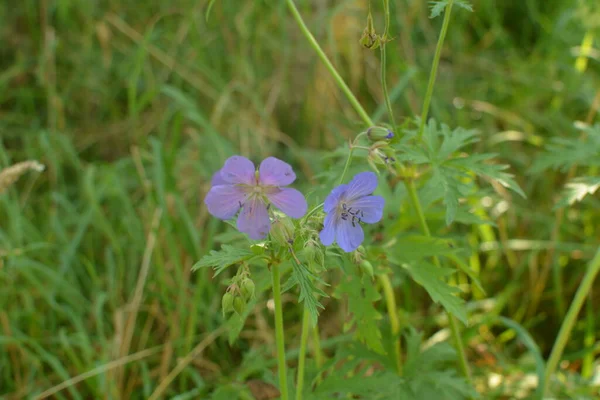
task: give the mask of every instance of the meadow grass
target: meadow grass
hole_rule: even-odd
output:
[[[191,273],[191,266],[211,249],[237,235],[208,213],[202,202],[212,175],[229,155],[239,153],[258,159],[274,154],[293,164],[311,194],[324,192],[317,179],[338,145],[362,130],[361,121],[306,41],[282,2],[215,1],[208,19],[204,16],[208,2],[187,0],[156,2],[42,0],[0,5],[0,168],[28,160],[39,160],[47,169],[27,172],[0,196],[0,397],[7,399],[34,398],[82,399],[93,398],[251,398],[247,388],[264,392],[277,383],[273,314],[266,297],[257,297],[239,340],[230,344],[219,301],[225,289],[207,268]],[[464,275],[454,283],[465,290],[472,323],[462,331],[477,388],[486,398],[529,397],[536,387],[526,387],[527,378],[540,375],[539,364],[547,359],[587,264],[598,248],[599,199],[591,195],[559,216],[553,208],[567,177],[566,171],[532,171],[531,164],[551,137],[578,137],[573,121],[595,122],[594,100],[599,86],[597,49],[585,66],[575,60],[584,38],[598,35],[585,16],[586,2],[499,2],[473,1],[475,13],[455,12],[446,37],[429,115],[451,126],[463,126],[484,132],[472,151],[497,153],[510,167],[527,196],[524,200],[496,186],[480,210],[495,223],[446,229],[443,213],[433,207],[424,207],[432,230],[468,245],[472,252],[469,266],[477,272],[485,292],[469,286]],[[296,1],[305,22],[373,121],[387,122],[387,110],[380,84],[378,53],[365,50],[357,43],[366,23],[366,1]],[[427,2],[400,0],[391,2],[390,34],[394,39],[387,44],[388,88],[398,125],[420,113],[442,20],[429,18]],[[559,364],[563,385],[554,392],[567,398],[592,398],[598,391],[588,379],[598,373],[598,301],[589,296]],[[416,326],[434,340],[448,336],[445,314],[403,275],[391,279],[401,310],[401,323]],[[342,302],[325,299],[327,319],[319,325],[324,353],[351,339],[343,330],[345,316]],[[302,312],[293,293],[283,293],[288,363],[295,366],[302,329]],[[405,190],[399,190],[393,212],[404,215],[395,229],[406,230],[420,225]],[[258,287],[271,287],[267,271],[254,277]],[[381,7],[372,4],[376,24],[384,21]]]

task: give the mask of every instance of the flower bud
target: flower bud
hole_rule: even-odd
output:
[[[354,264],[360,264],[364,259],[365,253],[365,249],[363,246],[359,246],[356,250],[351,253],[351,258]]]
[[[223,316],[228,313],[234,310],[233,307],[234,300],[234,296],[229,292],[227,292],[223,295],[222,300],[222,308]]]
[[[381,42],[380,37],[376,33],[373,24],[373,19],[369,5],[369,11],[367,19],[367,26],[364,30],[360,40],[360,44],[364,47],[373,50],[378,48]]]
[[[241,290],[240,288],[243,297],[245,301],[249,301],[250,299],[254,297],[255,291],[255,285],[253,281],[252,280],[248,278],[244,278],[241,283]]]
[[[286,246],[293,243],[294,238],[294,234],[295,228],[293,222],[288,218],[281,218],[273,222],[270,233],[274,241],[282,246]]]
[[[235,297],[233,301],[233,309],[238,315],[242,315],[244,311],[245,307],[245,303],[242,298],[238,297]]]
[[[389,140],[393,138],[394,137],[394,133],[390,130],[386,128],[382,127],[374,126],[376,127],[372,127],[367,130],[367,137],[373,142],[375,142],[383,140]]]
[[[359,265],[360,270],[364,273],[367,274],[372,280],[374,277],[374,270],[372,265],[369,261],[365,260],[363,260]]]

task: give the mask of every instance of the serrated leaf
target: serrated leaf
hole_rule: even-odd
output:
[[[411,277],[426,290],[434,302],[440,304],[449,312],[461,320],[464,324],[468,323],[467,318],[467,314],[464,300],[454,294],[460,292],[458,288],[448,285],[445,281],[445,277],[454,271],[444,268],[435,266],[427,262],[421,261],[421,262],[403,265]]]
[[[349,311],[352,315],[351,324],[355,326],[357,337],[367,345],[371,349],[380,353],[384,351],[381,339],[382,336],[377,323],[382,317],[373,304],[381,298],[373,283],[365,276],[361,279],[357,276],[350,276],[350,279],[343,282],[338,286],[336,293],[340,295],[344,294],[348,296],[348,305]]]
[[[449,255],[448,257],[453,261],[460,270],[466,274],[480,291],[485,294],[485,291],[480,282],[477,276],[473,270],[459,257],[455,255]]]
[[[440,1],[431,1],[430,4],[431,10],[429,18],[434,18],[438,16],[442,13],[449,3],[449,0],[444,0]],[[472,5],[468,1],[464,0],[454,0],[454,4],[468,11],[472,12],[473,10]]]
[[[496,155],[492,154],[475,154],[467,157],[453,159],[446,162],[444,165],[449,167],[456,168],[472,172],[479,176],[485,177],[495,181],[523,197],[523,199],[527,197],[515,180],[512,174],[503,171],[510,167],[507,165],[486,163]]]
[[[398,237],[395,242],[388,255],[389,260],[397,264],[434,257],[442,256],[454,253],[456,250],[451,247],[451,242],[445,239],[420,235],[406,235],[408,236]]]
[[[298,286],[300,291],[299,298],[299,302],[302,302],[309,312],[313,323],[315,326],[318,320],[319,310],[324,308],[320,303],[317,296],[327,297],[327,294],[317,287],[313,283],[319,279],[310,270],[303,265],[293,261],[292,279]]]
[[[228,267],[234,264],[250,259],[256,255],[255,253],[248,249],[239,248],[228,245],[223,245],[220,251],[211,250],[209,254],[205,256],[192,267],[192,271],[195,271],[200,268],[211,267],[215,269],[215,276],[219,275],[222,272]]]
[[[576,202],[582,201],[585,196],[593,194],[600,188],[600,177],[579,177],[567,183],[560,198],[555,207],[555,208],[559,208],[574,204]]]
[[[537,157],[530,169],[530,173],[540,173],[548,169],[553,169],[565,172],[570,168],[576,165],[585,166],[596,166],[600,165],[600,124],[597,124],[592,127],[586,127],[587,140],[583,140],[579,137],[553,138],[545,147],[545,152]]]

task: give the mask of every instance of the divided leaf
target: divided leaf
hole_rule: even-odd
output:
[[[430,4],[431,10],[429,18],[434,18],[440,15],[445,9],[448,6],[449,0],[443,0],[439,1],[431,1]],[[455,0],[454,3],[455,5],[464,9],[471,12],[473,11],[472,5],[468,1],[464,0]]]
[[[405,268],[413,279],[424,288],[435,302],[442,305],[447,311],[451,313],[459,319],[465,324],[467,324],[467,314],[464,300],[454,294],[461,291],[457,288],[449,285],[445,282],[445,277],[454,271],[452,270],[435,266],[427,262],[423,261],[418,263],[404,264]]]
[[[222,272],[228,267],[234,264],[251,259],[257,255],[249,249],[242,249],[228,245],[223,245],[220,251],[211,250],[209,254],[204,256],[192,267],[192,271],[195,271],[200,268],[211,267],[215,269],[215,276],[219,275]]]
[[[384,349],[381,339],[382,335],[378,327],[377,323],[382,317],[373,304],[381,298],[374,285],[366,276],[361,279],[357,276],[351,276],[350,279],[340,284],[337,290],[337,295],[346,294],[348,297],[348,305],[349,311],[352,315],[351,324],[356,327],[356,335],[371,349],[379,353],[383,353]]]
[[[574,204],[576,202],[582,201],[585,196],[594,194],[600,187],[600,177],[579,177],[567,183],[559,200],[555,207],[555,208],[559,208]]]

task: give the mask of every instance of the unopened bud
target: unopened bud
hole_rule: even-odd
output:
[[[238,297],[235,297],[233,301],[233,309],[238,315],[242,315],[244,311],[245,307],[245,303],[242,298]]]
[[[369,261],[365,260],[363,260],[359,265],[361,271],[366,274],[371,278],[374,278],[374,270],[372,265]]]
[[[241,283],[241,291],[242,295],[244,298],[244,300],[248,301],[254,296],[255,292],[255,286],[254,282],[250,279],[248,278],[244,278]]]
[[[222,308],[223,316],[228,313],[232,311],[233,311],[234,296],[229,292],[227,292],[223,295],[222,300]]]
[[[376,49],[380,46],[381,41],[380,37],[376,34],[373,24],[373,19],[369,5],[369,11],[367,19],[367,26],[364,30],[360,40],[360,44],[364,47],[370,49]]]
[[[352,260],[355,264],[359,264],[363,261],[365,253],[365,250],[363,246],[359,246],[356,250],[351,253],[351,256]]]
[[[288,218],[282,218],[273,222],[270,233],[274,241],[283,246],[286,246],[293,243],[294,238],[294,234],[295,228],[293,222]]]
[[[383,140],[389,140],[393,138],[394,137],[394,133],[389,129],[382,127],[374,126],[376,127],[372,127],[367,130],[367,137],[373,142],[375,142]]]

